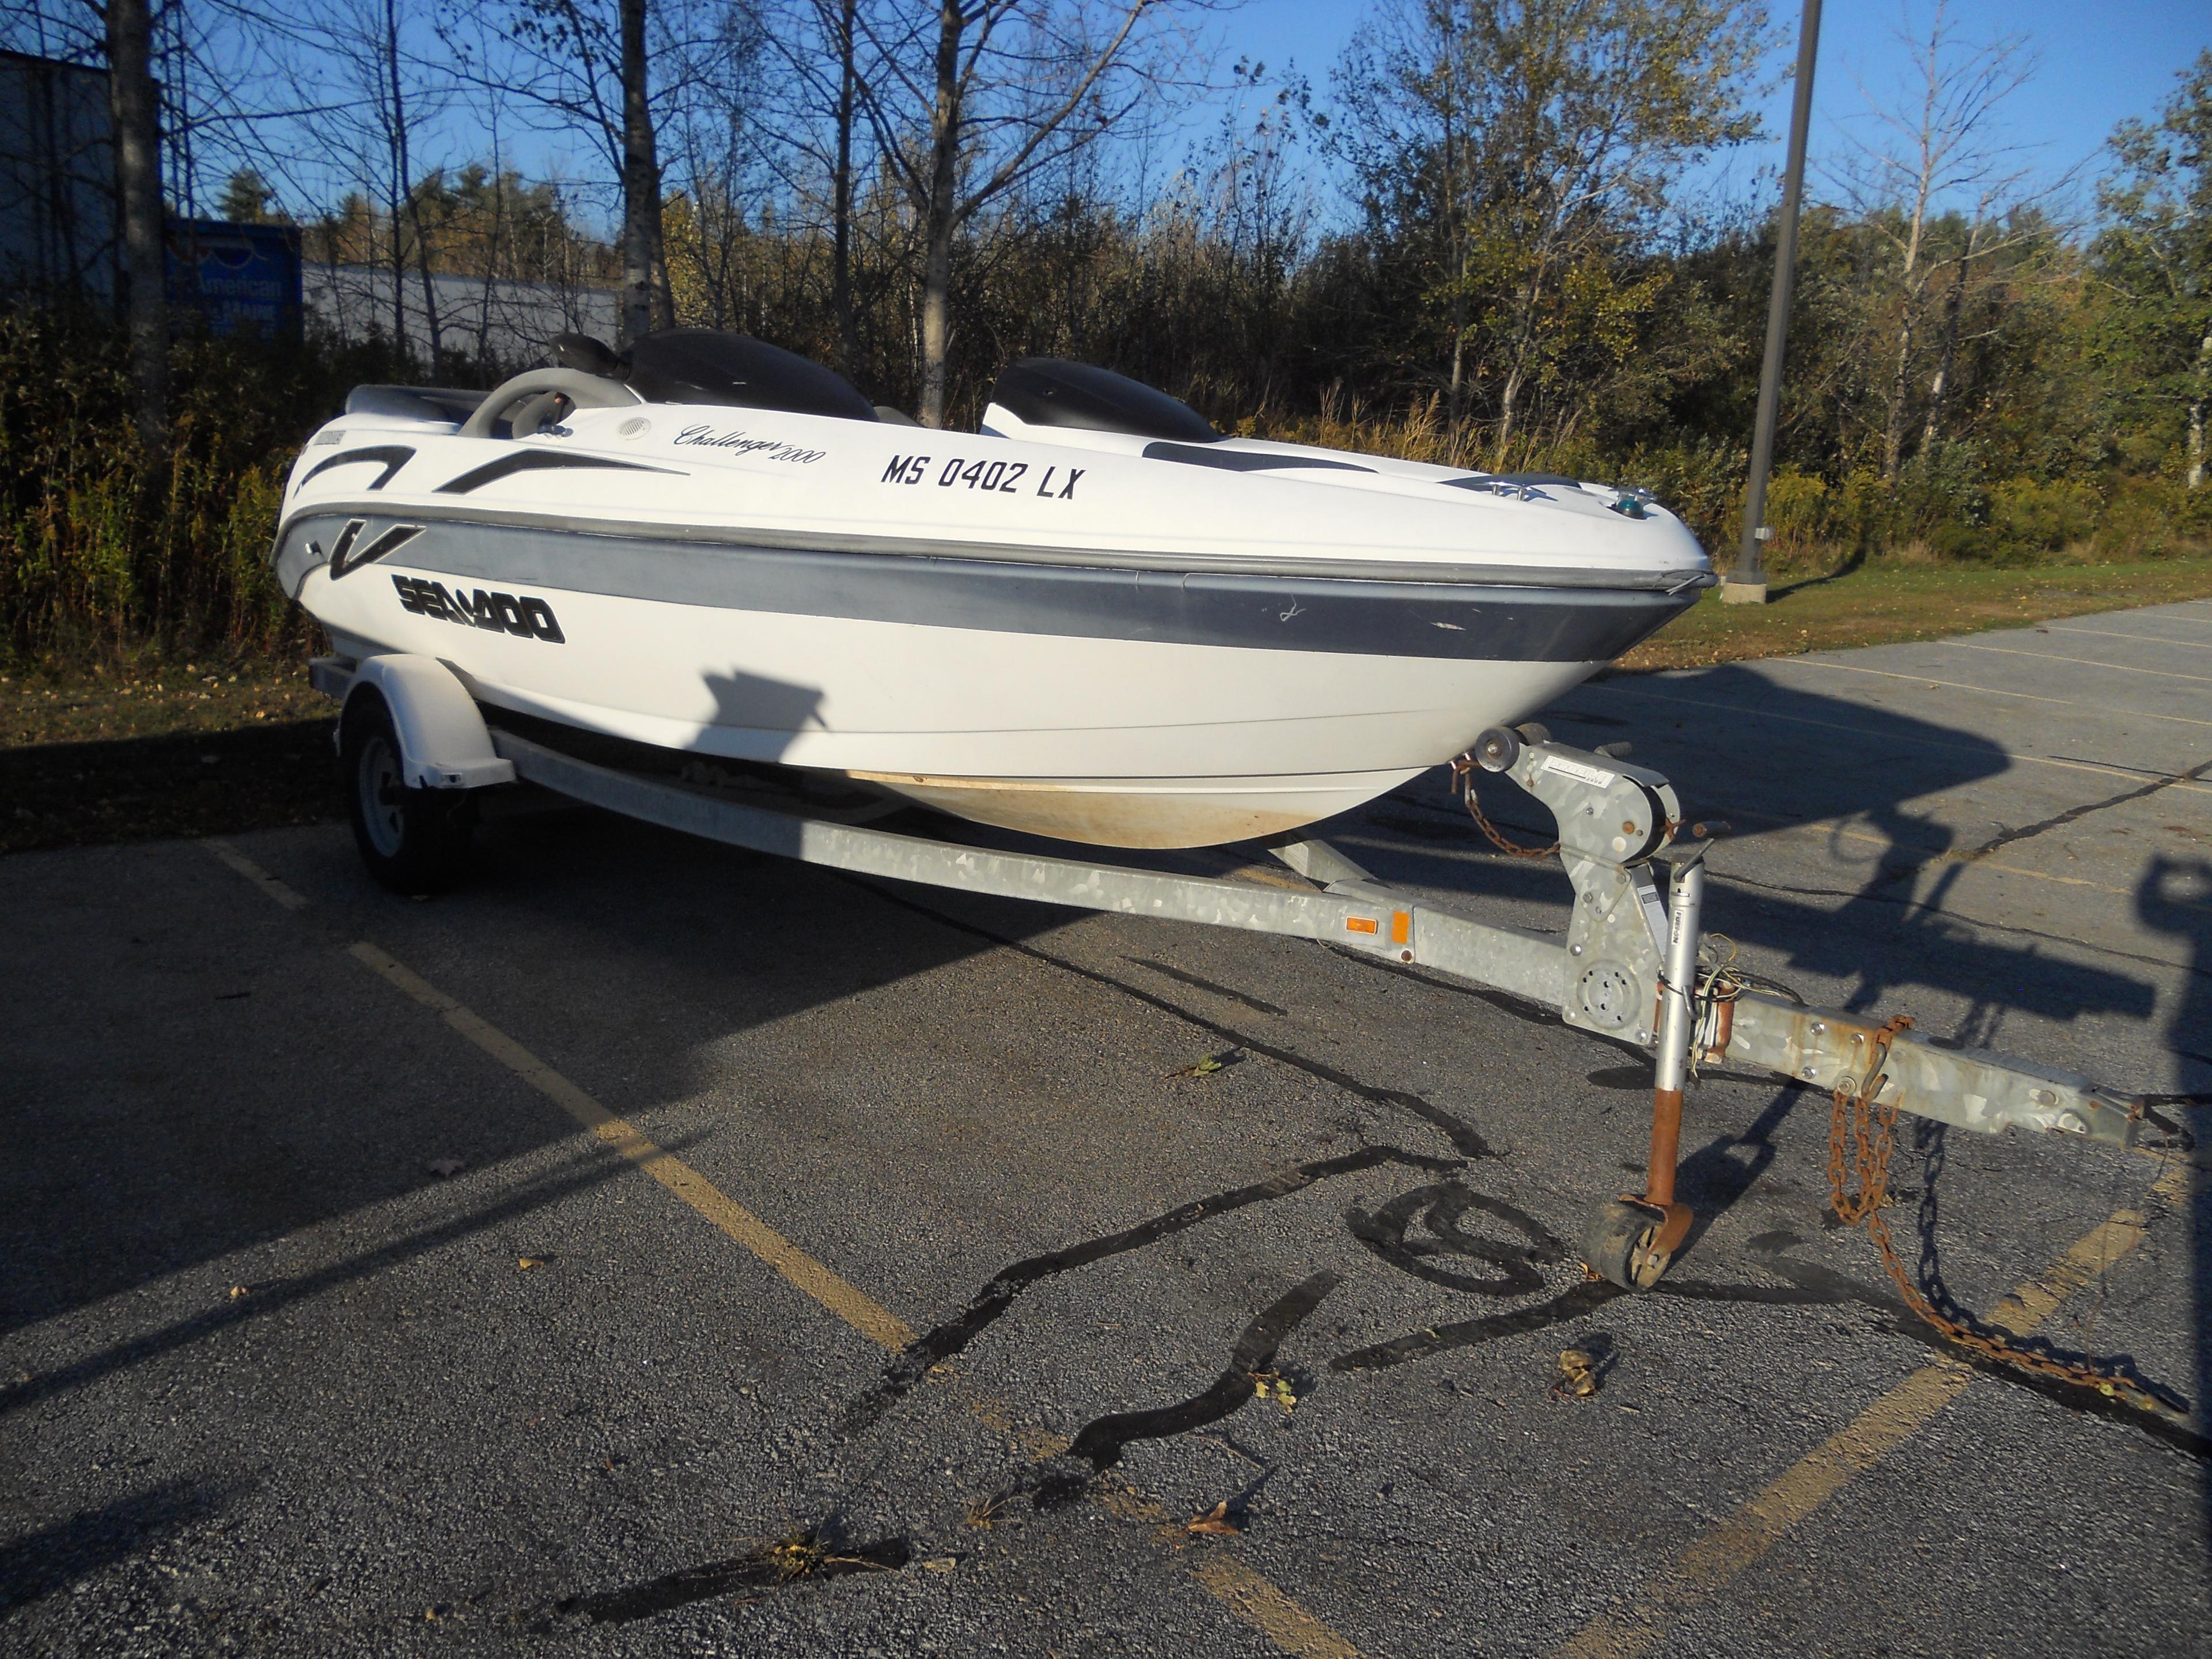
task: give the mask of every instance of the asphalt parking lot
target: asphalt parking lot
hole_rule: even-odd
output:
[[[0,1650],[9,1653],[1140,1654],[2179,1654],[2212,1652],[2203,1398],[2212,1371],[2208,1155],[1904,1130],[1892,1221],[1924,1285],[1984,1313],[2014,1290],[2052,1352],[2121,1363],[2166,1405],[2151,1413],[1959,1363],[1902,1309],[1866,1238],[1826,1214],[1827,1098],[1738,1074],[1709,1077],[1688,1100],[1684,1187],[1702,1225],[1659,1291],[1630,1297],[1585,1284],[1572,1248],[1590,1206],[1633,1183],[1647,1127],[1649,1065],[1533,1008],[1309,944],[873,884],[527,800],[492,817],[471,884],[426,902],[374,889],[340,825],[0,860],[0,1091],[12,1146],[0,1169]],[[2149,1092],[2202,1136],[2212,1069],[2212,603],[1911,645],[1595,683],[1546,718],[1571,742],[1622,740],[1736,832],[1714,853],[1706,923],[1813,1001],[1872,1011]],[[1563,923],[1565,878],[1489,852],[1435,775],[1373,805],[1333,837],[1376,873],[1540,927]],[[1595,1395],[1554,1389],[1567,1347],[1593,1357]],[[1493,784],[1492,816],[1534,836],[1536,808]]]

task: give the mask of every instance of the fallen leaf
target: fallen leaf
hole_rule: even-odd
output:
[[[423,1166],[427,1171],[434,1176],[442,1179],[448,1178],[459,1173],[466,1167],[462,1160],[447,1158],[429,1160]]]
[[[950,1555],[927,1559],[921,1564],[925,1571],[939,1573],[953,1572],[957,1565],[957,1559]]]
[[[1170,1073],[1170,1077],[1200,1078],[1211,1075],[1240,1062],[1246,1057],[1241,1048],[1232,1048],[1201,1059],[1192,1065]]]
[[[971,1499],[965,1507],[963,1524],[971,1529],[989,1530],[995,1527],[1011,1501],[1010,1497],[1004,1493]]]
[[[1294,1410],[1298,1402],[1298,1399],[1287,1379],[1279,1373],[1268,1371],[1250,1373],[1257,1397],[1279,1406],[1286,1414]]]
[[[1228,1536],[1241,1534],[1242,1528],[1231,1516],[1227,1501],[1224,1500],[1203,1515],[1194,1518],[1187,1523],[1186,1532],[1192,1534]]]
[[[1587,1398],[1597,1392],[1599,1384],[1595,1361],[1589,1353],[1577,1348],[1561,1352],[1558,1363],[1558,1375],[1553,1382],[1551,1391],[1554,1398]]]
[[[234,1301],[246,1297],[251,1293],[248,1286],[242,1285],[233,1285],[228,1290],[228,1298]]]
[[[545,1265],[547,1259],[535,1256],[520,1256],[518,1260],[518,1271],[527,1271]]]

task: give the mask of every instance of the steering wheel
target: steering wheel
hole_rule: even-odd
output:
[[[518,439],[532,435],[550,422],[563,400],[572,408],[630,406],[643,401],[632,389],[618,381],[568,368],[539,368],[514,376],[491,391],[460,428],[459,436],[476,438],[492,438],[495,423],[511,410],[516,410],[511,434]]]

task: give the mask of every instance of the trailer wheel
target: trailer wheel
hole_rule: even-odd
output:
[[[1581,1246],[1583,1261],[1601,1278],[1629,1291],[1649,1289],[1659,1280],[1671,1261],[1672,1251],[1656,1248],[1665,1218],[1650,1208],[1622,1199],[1598,1206],[1585,1229]]]
[[[356,846],[369,872],[380,884],[395,893],[411,896],[438,891],[453,884],[465,870],[476,806],[470,792],[411,787],[405,784],[401,748],[387,705],[378,693],[365,687],[348,704],[341,726],[340,758]]]

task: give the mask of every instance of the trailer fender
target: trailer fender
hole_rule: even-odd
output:
[[[380,694],[390,711],[400,745],[405,780],[410,787],[468,790],[515,781],[514,763],[498,757],[479,708],[459,678],[441,660],[422,654],[389,653],[370,656],[357,663],[345,692],[345,707],[349,709],[357,697]]]

